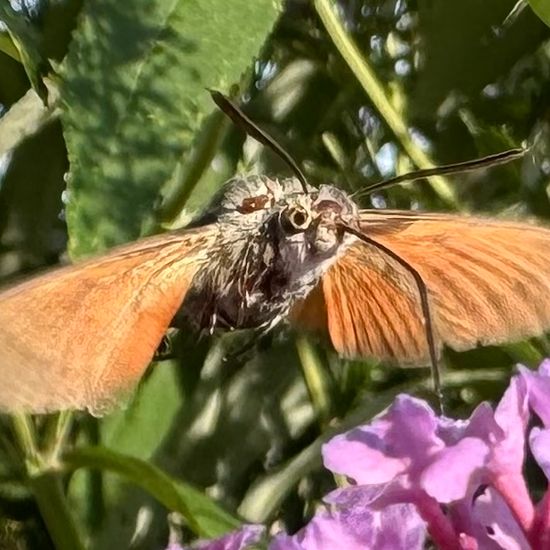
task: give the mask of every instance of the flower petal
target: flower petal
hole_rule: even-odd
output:
[[[205,540],[199,541],[190,546],[180,546],[172,544],[166,550],[245,550],[253,545],[257,544],[263,536],[265,532],[265,527],[261,525],[249,524],[244,524],[239,530],[226,534],[219,538],[211,540]]]
[[[276,535],[268,550],[359,550],[371,546],[372,539],[369,527],[371,523],[371,513],[366,510],[354,512],[356,516],[360,516],[362,521],[354,522],[350,525],[343,521],[339,514],[324,510],[318,512],[306,526],[292,537],[285,534]]]
[[[543,422],[544,426],[550,428],[550,400],[548,396],[550,395],[550,372],[549,361],[545,360],[539,367],[538,371],[535,372],[520,365],[518,367],[521,376],[525,381],[527,385],[529,404],[531,408]]]
[[[431,496],[441,503],[448,503],[465,497],[480,470],[484,465],[489,454],[489,449],[486,443],[478,439],[468,437],[461,440],[455,445],[448,447],[437,453],[435,460],[425,468],[420,477],[420,486]]]
[[[543,429],[536,427],[531,430],[529,437],[529,442],[531,451],[535,459],[549,481],[550,479],[550,429]]]
[[[374,511],[362,506],[357,506],[346,509],[338,509],[333,511],[325,510],[318,512],[310,522],[300,531],[292,536],[278,534],[270,545],[268,550],[363,550],[367,548],[371,550],[420,550],[424,547],[425,535],[425,525],[413,507],[409,505],[394,505],[386,508],[382,511]]]
[[[389,482],[407,467],[408,462],[400,458],[394,458],[388,455],[384,440],[373,430],[368,426],[354,429],[344,434],[336,436],[323,445],[322,452],[325,467],[335,473],[345,475],[351,478],[358,484],[377,484]]]
[[[269,550],[303,550],[304,548],[298,540],[296,536],[292,536],[285,533],[278,533],[271,542],[269,546]]]
[[[367,426],[357,428],[335,437],[323,446],[323,456],[325,467],[336,473],[351,477],[357,484],[377,484],[389,482],[407,469],[410,464],[414,463],[416,469],[421,469],[424,462],[428,460],[429,456],[445,446],[435,432],[438,425],[436,416],[426,402],[406,395],[399,395],[386,413],[374,420]]]
[[[543,360],[539,366],[538,370],[539,374],[543,376],[550,377],[550,359],[548,358]]]
[[[526,538],[522,530],[516,521],[507,505],[501,497],[498,492],[489,487],[474,501],[474,514],[480,523],[485,527],[488,537],[498,544],[503,550],[530,550],[531,547]]]
[[[504,436],[498,443],[493,454],[493,462],[491,469],[501,475],[508,472],[517,474],[522,472],[523,463],[525,456],[525,433],[529,417],[529,402],[528,385],[525,379],[521,375],[512,377],[510,384],[496,408],[494,416],[497,423],[504,432]]]

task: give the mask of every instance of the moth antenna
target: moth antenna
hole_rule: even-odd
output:
[[[209,93],[216,104],[233,122],[236,126],[240,128],[247,134],[263,145],[269,148],[282,160],[289,166],[301,183],[304,193],[308,195],[307,180],[297,163],[289,153],[271,136],[254,123],[233,101],[219,91],[208,89]]]
[[[435,342],[433,325],[428,296],[428,289],[422,277],[415,267],[410,264],[400,256],[384,245],[373,239],[367,236],[359,230],[350,225],[342,224],[344,230],[353,235],[362,241],[373,246],[397,262],[409,272],[415,280],[419,293],[426,338],[429,353],[432,378],[434,389],[439,405],[440,413],[444,415],[444,407],[438,356]]]
[[[507,163],[518,159],[524,156],[528,151],[528,147],[520,147],[511,149],[472,160],[450,164],[432,168],[414,171],[372,184],[353,193],[351,197],[357,197],[370,194],[375,191],[381,190],[403,182],[412,182],[421,179],[439,175],[447,175],[463,173],[477,170],[483,168],[491,167]]]

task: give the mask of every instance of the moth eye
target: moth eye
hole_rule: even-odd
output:
[[[311,214],[302,207],[291,207],[281,213],[280,220],[281,218],[281,224],[284,230],[288,233],[295,233],[306,230],[309,226],[311,222]]]

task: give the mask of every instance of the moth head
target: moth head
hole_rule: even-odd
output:
[[[273,200],[268,201],[259,214],[258,226],[254,233],[272,245],[267,248],[273,251],[274,259],[271,265],[277,273],[284,274],[290,288],[298,289],[303,285],[304,291],[326,270],[351,239],[342,229],[342,222],[349,223],[350,218],[358,218],[358,209],[348,196],[337,188],[328,185],[322,186],[318,189],[312,188],[307,194],[301,189],[297,180],[279,180],[277,184],[279,193],[272,193]],[[256,197],[245,204],[258,204],[264,200]],[[265,258],[266,264],[270,264],[269,258]]]
[[[287,194],[275,210],[275,214],[270,214],[274,219],[266,221],[274,225],[278,234],[279,250],[284,259],[297,268],[302,265],[306,270],[318,263],[323,263],[335,256],[343,243],[345,236],[341,228],[341,221],[357,215],[357,208],[346,195],[337,189],[330,186],[323,186],[319,189],[307,194],[303,193]]]
[[[276,180],[263,176],[253,176],[245,178],[237,178],[229,182],[220,196],[213,204],[216,219],[228,228],[234,227],[255,238],[272,241],[276,241],[279,254],[292,265],[326,260],[337,253],[345,238],[340,225],[358,217],[358,209],[352,200],[342,191],[330,185],[323,185],[319,189],[309,186],[305,193],[301,183],[295,178]]]

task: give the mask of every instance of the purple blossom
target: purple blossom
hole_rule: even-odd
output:
[[[386,503],[403,501],[408,493],[414,493],[420,489],[444,504],[466,496],[471,475],[485,463],[489,452],[488,446],[479,438],[464,436],[460,439],[452,432],[463,431],[462,423],[451,424],[447,419],[442,424],[427,403],[406,395],[399,395],[386,414],[373,421],[370,425],[356,428],[344,434],[337,436],[323,447],[324,465],[332,471],[352,478],[355,483],[367,485],[385,484],[384,491],[379,497]],[[441,475],[446,475],[446,484],[441,484]]]
[[[265,526],[250,524],[244,524],[239,530],[231,532],[219,538],[212,540],[201,540],[189,546],[182,546],[177,543],[171,543],[166,550],[245,550],[253,545],[257,544],[262,538],[265,532]]]
[[[525,382],[527,386],[529,406],[540,419],[546,428],[550,428],[550,401],[548,397],[550,394],[550,359],[547,359],[541,363],[538,371],[532,371],[522,366],[519,367],[520,375]]]
[[[483,540],[485,546],[489,546],[488,541],[491,540],[497,544],[496,548],[501,548],[507,550],[528,550],[531,548],[525,534],[522,530],[499,492],[489,487],[479,497],[474,500],[473,509],[473,513],[480,524],[484,526],[485,532],[485,536],[478,534],[478,540]]]
[[[335,437],[323,447],[324,465],[335,473],[347,476],[352,486],[336,492],[337,503],[345,509],[353,509],[353,502],[362,501],[362,508],[383,512],[396,505],[412,504],[425,522],[433,541],[439,548],[520,550],[530,548],[550,548],[550,497],[546,496],[536,508],[533,504],[522,471],[525,457],[527,429],[531,411],[543,422],[544,428],[533,428],[529,435],[530,452],[550,480],[550,361],[545,361],[535,373],[521,366],[519,374],[513,377],[509,387],[494,411],[488,404],[480,404],[468,419],[458,421],[436,415],[426,402],[406,395],[399,395],[388,410],[370,423]]]
[[[282,534],[277,535],[270,545],[268,550],[363,550],[367,548],[371,550],[419,550],[424,547],[425,533],[425,525],[412,505],[404,504],[389,506],[381,510],[373,510],[359,502],[354,502],[355,506],[336,507],[319,511],[305,527],[293,536]]]

